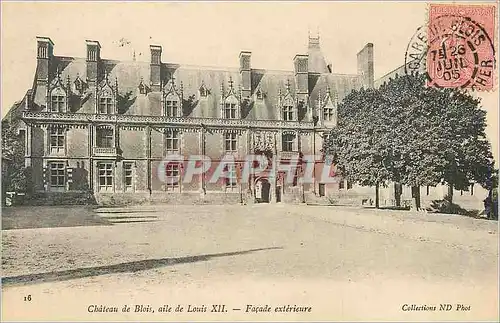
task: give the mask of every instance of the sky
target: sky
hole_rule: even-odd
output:
[[[135,50],[137,60],[149,61],[149,44],[157,44],[163,47],[162,61],[182,64],[214,66],[237,67],[239,51],[246,50],[252,51],[252,67],[279,70],[293,70],[293,56],[307,52],[308,33],[315,36],[319,33],[322,50],[328,62],[332,64],[334,73],[356,73],[356,54],[368,42],[374,43],[375,78],[380,77],[403,64],[406,47],[417,28],[425,23],[427,5],[423,2],[207,2],[112,2],[8,2],[2,1],[1,61],[2,71],[2,118],[14,102],[21,99],[32,84],[36,65],[36,36],[50,37],[55,44],[54,55],[85,57],[85,39],[98,40],[101,45],[101,57],[110,59],[131,60]],[[488,112],[488,135],[494,146],[494,154],[498,161],[498,92],[480,94],[483,106]],[[119,47],[120,39],[125,39],[129,45]]]

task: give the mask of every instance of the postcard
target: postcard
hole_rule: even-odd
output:
[[[18,2],[2,1],[2,125],[2,217],[2,321],[120,321],[124,322],[263,321],[499,321],[498,230],[498,6],[497,2],[315,1],[238,2]]]

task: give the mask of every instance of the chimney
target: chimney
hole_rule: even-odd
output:
[[[363,88],[374,88],[374,63],[373,44],[369,42],[357,55],[357,61],[358,73],[361,77],[363,82]]]
[[[49,69],[53,56],[53,50],[54,44],[50,38],[46,37],[37,37],[37,64],[36,75],[38,84],[48,84],[49,78]]]
[[[247,51],[241,51],[239,56],[240,60],[240,72],[242,88],[242,96],[245,98],[251,97],[250,96],[252,92],[251,83],[251,52]]]
[[[162,47],[158,45],[150,45],[151,58],[150,67],[150,73],[151,91],[157,92],[161,90],[161,61]]]
[[[294,58],[294,65],[295,75],[297,87],[297,93],[300,100],[302,94],[307,96],[308,92],[308,55],[296,55]]]
[[[89,83],[94,83],[94,84],[98,81],[99,75],[99,70],[98,66],[100,62],[100,51],[101,47],[98,41],[86,40],[87,54],[86,65],[87,63],[87,79]]]

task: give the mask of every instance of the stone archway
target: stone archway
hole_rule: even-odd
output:
[[[270,202],[271,194],[271,186],[268,179],[264,177],[259,177],[255,179],[254,186],[254,195],[257,203],[268,203]]]

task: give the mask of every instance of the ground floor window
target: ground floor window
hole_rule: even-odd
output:
[[[99,162],[98,165],[98,183],[99,191],[112,191],[113,189],[113,163],[111,162]]]
[[[179,189],[180,175],[180,165],[177,163],[170,163],[166,165],[166,178],[165,189],[168,191],[172,191],[177,190]]]
[[[126,162],[123,164],[124,172],[123,170],[124,179],[124,187],[125,191],[132,191],[133,189],[133,163],[131,162]]]
[[[66,183],[65,172],[65,163],[63,162],[50,162],[49,164],[50,176],[50,186],[51,190],[64,190],[65,188]]]
[[[226,189],[230,189],[231,190],[237,187],[237,183],[236,166],[233,164],[229,165],[226,165],[225,170],[226,174],[225,177],[225,185]]]

